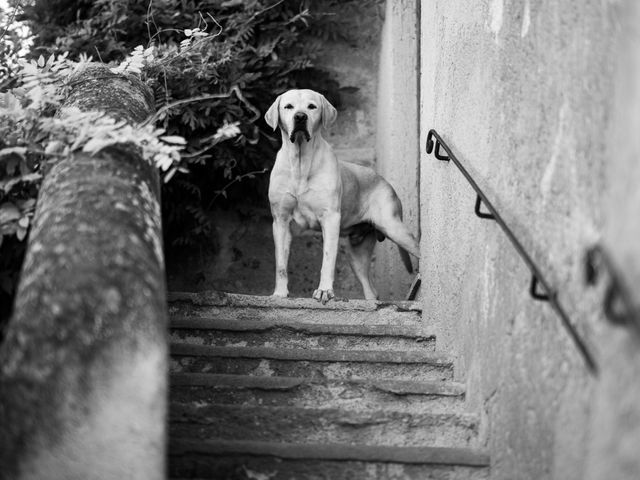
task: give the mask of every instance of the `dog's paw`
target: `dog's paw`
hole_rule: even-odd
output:
[[[274,291],[272,295],[272,297],[284,298],[288,297],[288,292],[286,291]]]
[[[332,289],[325,290],[317,289],[313,294],[312,298],[313,298],[322,303],[322,304],[326,304],[330,299],[334,298],[334,293]]]

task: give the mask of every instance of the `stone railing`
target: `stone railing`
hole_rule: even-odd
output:
[[[159,176],[156,168],[144,160],[135,146],[123,145],[92,155],[78,153],[56,160],[48,167],[40,193],[14,309],[0,352],[0,462],[5,478],[48,478],[154,479],[165,478],[165,425],[167,394],[167,305],[161,230]],[[101,110],[120,120],[139,122],[153,114],[153,97],[146,86],[134,78],[114,74],[107,68],[96,64],[75,77],[64,107],[75,106],[84,111]]]

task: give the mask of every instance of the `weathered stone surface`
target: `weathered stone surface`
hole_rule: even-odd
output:
[[[607,170],[607,193],[603,207],[604,231],[602,242],[613,256],[619,274],[632,292],[636,323],[640,320],[640,184],[640,70],[640,3],[632,0],[618,2],[615,12],[621,34],[617,37],[613,103],[610,126],[607,130],[608,149],[606,158]],[[593,411],[590,428],[595,434],[591,439],[586,479],[614,478],[623,480],[640,478],[640,456],[637,449],[640,444],[640,337],[633,327],[626,328],[610,324],[603,318],[604,327],[599,340],[601,355],[601,376],[594,393]]]
[[[403,205],[403,220],[418,239],[420,236],[420,202],[419,131],[420,125],[418,120],[420,105],[417,100],[419,93],[419,42],[420,2],[413,0],[386,1],[379,56],[378,81],[378,101],[376,113],[376,169],[394,188]],[[400,260],[397,246],[388,240],[376,245],[374,268],[375,284],[381,298],[405,298],[416,274],[409,274]],[[418,266],[420,261],[412,258],[414,266]]]
[[[175,292],[169,294],[170,304],[169,308],[171,316],[196,319],[215,318],[220,321],[236,321],[252,320],[262,322],[277,322],[282,324],[299,326],[304,324],[323,325],[335,324],[357,326],[383,325],[415,328],[424,335],[431,335],[429,322],[423,322],[420,313],[420,304],[416,302],[380,302],[357,300],[329,302],[325,305],[312,299],[288,298],[277,298],[265,296],[253,296],[214,292],[201,292],[195,293]]]
[[[343,445],[308,445],[304,446],[255,442],[181,441],[172,443],[171,450],[180,456],[171,462],[171,474],[176,477],[229,479],[234,478],[249,479],[264,475],[276,480],[292,479],[309,480],[329,479],[344,480],[368,480],[391,479],[416,480],[479,480],[488,478],[488,458],[485,454],[462,449],[428,448],[351,447]]]
[[[346,350],[408,350],[435,351],[435,337],[414,326],[328,324],[287,322],[280,319],[258,320],[239,318],[229,318],[174,316],[171,320],[171,341],[207,345],[230,346],[263,346],[273,348],[318,348]]]
[[[387,309],[395,311],[421,311],[421,306],[418,302],[404,301],[377,301],[357,299],[353,300],[336,298],[330,302],[323,304],[311,298],[287,298],[268,296],[247,295],[214,291],[207,291],[203,292],[170,292],[169,301],[176,304],[185,303],[190,303],[197,306],[213,306],[243,308],[273,308],[336,311],[365,311],[369,312]]]
[[[277,349],[254,347],[216,347],[204,345],[186,344],[177,343],[171,346],[172,361],[171,370],[175,372],[199,372],[249,375],[254,376],[284,376],[339,379],[360,378],[389,378],[411,380],[450,380],[453,375],[451,359],[431,353],[411,352],[342,351],[318,349]]]
[[[231,440],[249,439],[287,443],[301,442],[314,443],[329,443],[410,446],[428,445],[433,446],[470,447],[476,439],[478,423],[476,416],[457,413],[414,413],[390,410],[349,410],[325,408],[274,407],[260,406],[240,406],[220,404],[206,405],[173,404],[170,409],[170,436],[177,438],[223,438]]]
[[[0,465],[7,478],[164,478],[164,418],[166,410],[166,338],[167,314],[159,202],[159,181],[157,171],[127,144],[91,156],[80,153],[54,161],[48,170],[41,189],[14,310],[0,354]],[[152,94],[139,81],[112,74],[106,66],[93,66],[75,77],[66,106],[103,110],[121,120],[140,121],[153,112]]]
[[[570,2],[493,0],[474,2],[421,1],[421,244],[424,310],[433,318],[439,346],[457,353],[456,371],[467,384],[470,408],[484,410],[487,444],[492,451],[493,479],[640,479],[639,433],[638,364],[638,340],[610,329],[601,314],[602,294],[585,288],[583,258],[586,249],[605,238],[610,243],[630,280],[640,278],[638,167],[639,140],[638,2],[631,0]],[[551,307],[528,297],[529,272],[495,222],[479,219],[473,214],[475,194],[455,166],[424,153],[427,131],[435,127],[466,166],[547,276],[599,362],[602,376],[594,380]],[[599,391],[601,404],[594,402],[594,391]],[[601,419],[589,426],[594,415]]]
[[[464,412],[464,386],[451,381],[453,358],[431,350],[432,345],[416,342],[409,349],[406,340],[421,334],[420,312],[413,303],[389,304],[374,302],[338,302],[319,307],[318,302],[210,293],[170,295],[174,315],[173,332],[188,333],[188,337],[177,335],[171,345],[170,476],[189,478],[376,479],[380,478],[425,479],[487,479],[490,457],[476,445],[480,425],[477,417]],[[228,345],[212,336],[221,331],[226,339],[239,344]],[[372,336],[382,348],[363,347],[360,342],[370,345]],[[341,337],[349,337],[349,348],[341,348]],[[318,335],[330,337],[320,343]],[[274,338],[283,331],[287,333],[280,339]]]
[[[64,107],[75,107],[83,111],[89,111],[94,110],[103,112],[118,120],[123,120],[129,123],[139,123],[148,118],[154,109],[154,101],[153,94],[149,88],[134,75],[114,74],[107,66],[100,64],[89,64],[86,69],[80,72],[68,81],[71,89],[64,103]]]
[[[417,413],[428,411],[434,413],[458,413],[464,410],[464,389],[460,384],[436,382],[415,382],[386,380],[374,381],[354,380],[328,380],[282,377],[252,377],[246,376],[188,373],[180,373],[171,375],[171,396],[173,402],[216,403],[228,403],[259,406],[265,405],[278,406],[291,406],[305,408],[317,408],[318,404],[326,408],[338,408],[348,410],[377,409],[396,410]]]

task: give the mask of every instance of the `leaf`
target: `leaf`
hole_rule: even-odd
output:
[[[155,158],[155,165],[163,171],[165,171],[169,169],[173,164],[173,159],[172,159],[167,155],[163,153],[159,153]]]
[[[0,158],[13,154],[17,154],[18,155],[22,158],[24,159],[27,152],[27,148],[25,147],[10,147],[6,148],[0,149]]]
[[[168,183],[178,170],[178,168],[176,167],[174,167],[165,175],[164,179],[164,183]]]
[[[100,138],[94,138],[90,140],[83,146],[82,151],[86,153],[95,154],[104,148],[120,142],[119,140]]]
[[[160,139],[166,143],[173,144],[184,145],[187,143],[185,139],[183,137],[179,136],[161,136]]]
[[[37,75],[38,73],[37,65],[33,63],[26,63],[22,65],[22,70],[23,74],[28,75]]]
[[[9,179],[10,180],[0,181],[0,189],[6,193],[7,193],[16,185],[23,182],[35,182],[39,181],[43,176],[39,173],[33,173],[24,175]]]
[[[4,202],[0,207],[0,225],[1,225],[18,220],[21,216],[20,210],[11,202]]]
[[[45,150],[45,154],[48,155],[55,155],[64,150],[64,148],[65,144],[62,142],[58,140],[54,140],[50,142],[46,146]]]

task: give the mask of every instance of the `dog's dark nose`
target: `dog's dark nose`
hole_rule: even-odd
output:
[[[296,112],[294,116],[294,121],[299,122],[301,122],[307,120],[307,114],[306,114],[302,112]]]

